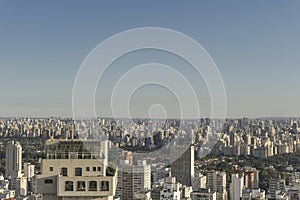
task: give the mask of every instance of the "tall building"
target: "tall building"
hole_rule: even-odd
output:
[[[141,161],[140,159],[137,164],[138,165],[130,165],[128,161],[128,160],[120,162],[120,168],[119,166],[118,174],[117,189],[116,196],[124,200],[150,199],[151,195],[151,166],[146,164],[145,160]]]
[[[27,178],[25,177],[20,177],[16,179],[15,192],[16,197],[25,196],[28,194],[28,185]]]
[[[187,186],[192,186],[192,181],[194,177],[194,146],[190,146],[180,158],[179,158],[170,165],[171,171],[171,175],[172,177],[176,177],[176,180],[180,183]]]
[[[257,169],[253,168],[248,168],[250,169],[246,169],[246,171],[244,173],[244,184],[245,188],[251,189],[255,189],[259,188],[259,171]]]
[[[199,191],[197,190],[202,189],[206,188],[206,179],[207,177],[200,173],[197,173],[193,179],[193,181],[192,185],[193,191]]]
[[[29,163],[24,163],[24,176],[28,178],[32,178],[34,175],[35,170],[35,166],[33,164]]]
[[[208,171],[207,176],[206,184],[206,188],[209,188],[212,192],[216,192],[217,194],[217,198],[218,200],[227,199],[226,182],[226,172],[216,171],[212,170],[214,171]]]
[[[240,200],[242,197],[243,188],[244,184],[244,177],[239,175],[240,174],[232,174],[231,176],[230,193],[230,200]]]
[[[27,186],[28,192],[33,192],[34,174],[35,176],[35,166],[33,164],[29,163],[24,163],[24,167],[23,165],[24,171],[24,178],[27,179]]]
[[[271,178],[269,182],[269,190],[268,199],[271,200],[275,200],[279,198],[277,198],[278,194],[284,193],[286,188],[285,179],[280,176],[276,178]]]
[[[41,175],[37,175],[37,193],[41,194],[43,200],[57,200],[72,199],[81,200],[85,199],[102,200],[112,200],[115,193],[116,181],[116,177],[115,170],[107,165],[107,152],[108,150],[107,141],[91,140],[80,140],[76,139],[68,140],[55,140],[51,139],[46,142],[46,158],[42,160],[41,169]]]
[[[22,148],[18,141],[17,143],[13,141],[9,143],[6,148],[6,153],[5,172],[5,178],[10,179],[14,179],[18,178],[22,176]]]

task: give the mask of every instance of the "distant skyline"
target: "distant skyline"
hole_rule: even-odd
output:
[[[0,92],[0,117],[34,116],[38,117],[63,116],[72,116],[72,93],[73,85],[77,71],[82,62],[91,50],[102,41],[116,33],[137,27],[163,27],[179,31],[193,38],[206,49],[217,65],[223,78],[227,96],[227,118],[252,117],[300,117],[300,95],[299,91],[300,81],[300,22],[300,1],[250,1],[246,2],[236,1],[193,1],[188,3],[179,1],[87,1],[25,1],[16,1],[2,0],[0,4]],[[162,54],[155,52],[144,51],[122,58],[112,65],[107,77],[101,82],[97,92],[97,112],[99,116],[109,116],[109,90],[124,70],[134,65],[157,60],[168,64],[183,71],[195,86],[199,86],[196,90],[201,105],[202,117],[209,116],[209,96],[203,81],[197,79],[187,65],[167,54]],[[144,90],[137,91],[132,102],[132,112],[139,116],[142,104],[152,105],[156,100],[162,103],[170,102],[172,95],[167,96],[168,92],[156,87],[145,87]]]

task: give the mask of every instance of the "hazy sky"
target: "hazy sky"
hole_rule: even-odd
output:
[[[192,1],[188,3],[183,1],[46,1],[23,1],[1,0],[0,5],[0,108],[0,116],[70,116],[72,112],[72,90],[75,76],[80,65],[89,52],[100,42],[114,34],[132,28],[152,26],[170,28],[184,33],[198,41],[208,52],[214,60],[220,71],[225,85],[227,97],[227,117],[300,116],[300,20],[300,1]],[[149,105],[155,104],[155,97],[160,96],[157,101],[168,102],[167,98],[172,99],[171,94],[161,89],[144,87],[144,90],[137,91],[132,101],[132,112],[140,115],[139,110],[142,103]],[[162,57],[155,52],[141,52],[131,58],[126,56],[116,64],[109,77],[113,77],[119,72],[120,66],[130,65],[131,61],[138,58],[139,62],[144,61],[154,61],[147,57],[169,60],[171,65],[181,61],[175,62],[169,54]],[[107,99],[108,93],[101,89],[101,85],[97,94],[97,111],[99,115],[109,115]],[[203,116],[207,115],[208,97],[205,86],[199,80],[198,97],[203,100]],[[116,80],[108,78],[102,85],[114,85]],[[187,70],[186,77],[193,80],[193,75]],[[185,70],[189,66],[181,65],[181,69]],[[197,81],[192,82],[198,87]],[[161,97],[167,94],[171,96],[167,97]]]

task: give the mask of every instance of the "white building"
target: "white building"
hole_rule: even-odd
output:
[[[33,164],[29,163],[24,163],[24,176],[28,178],[32,178],[34,176],[35,170],[35,166]]]
[[[232,174],[231,176],[230,193],[230,200],[240,200],[242,196],[242,194],[244,183],[244,179],[243,175],[241,176],[238,175],[240,174]]]
[[[137,165],[130,165],[128,161],[125,161],[123,159],[118,170],[118,174],[117,189],[116,196],[121,198],[122,200],[143,199],[150,199],[151,197],[151,166],[147,164],[145,160],[139,161],[138,161]]]
[[[216,171],[212,170],[214,171],[208,171],[207,176],[206,184],[206,188],[209,188],[212,192],[216,192],[217,194],[217,199],[224,200],[222,199],[227,199],[226,182],[226,172]]]
[[[79,140],[74,139],[70,140],[48,140],[46,143],[46,159],[42,159],[41,174],[37,176],[37,193],[41,194],[43,200],[54,200],[75,199],[81,200],[85,199],[102,200],[112,200],[115,193],[116,181],[116,175],[114,169],[107,166],[107,141],[91,140]]]

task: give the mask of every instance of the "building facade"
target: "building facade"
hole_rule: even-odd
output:
[[[19,142],[18,142],[13,141],[9,143],[6,148],[6,153],[5,172],[5,178],[10,179],[14,179],[22,176],[22,148]]]
[[[116,183],[116,176],[113,168],[107,167],[107,141],[91,140],[76,140],[48,140],[46,143],[46,158],[42,160],[41,171],[41,175],[37,175],[37,193],[41,194],[43,200],[85,199],[102,200],[112,200],[115,193]]]
[[[137,164],[138,165],[129,165],[131,164],[127,160],[121,163],[120,162],[120,166],[118,170],[118,174],[117,189],[116,196],[123,200],[127,200],[150,199],[151,197],[151,166],[147,164],[145,160],[139,160]]]
[[[192,181],[194,177],[194,146],[190,146],[185,152],[184,154],[179,157],[181,158],[179,158],[171,164],[170,169],[171,167],[171,175],[172,177],[176,177],[176,180],[180,183],[187,186],[192,186]]]

